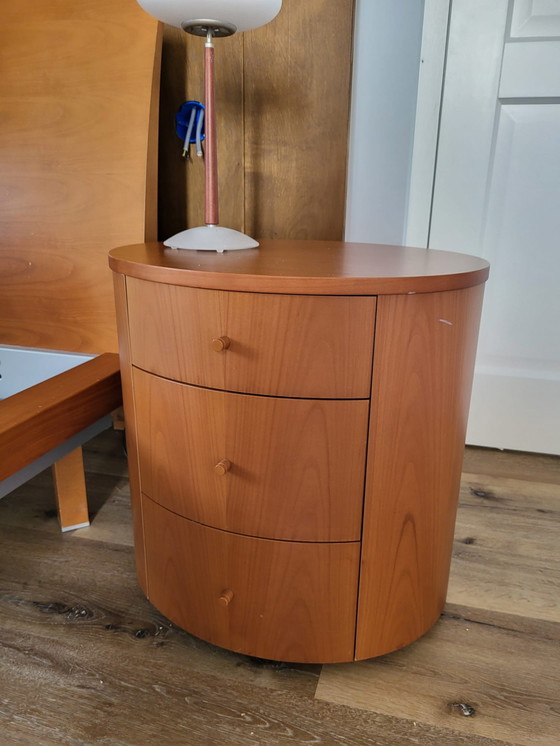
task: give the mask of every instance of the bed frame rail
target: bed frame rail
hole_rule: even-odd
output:
[[[74,437],[119,407],[122,402],[119,362],[117,353],[106,353],[3,400],[1,405],[0,448],[0,483],[12,475]],[[53,470],[59,517],[62,531],[89,525],[82,454],[80,445],[54,463]]]

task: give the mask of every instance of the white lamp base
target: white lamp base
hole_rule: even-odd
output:
[[[206,225],[185,230],[176,234],[164,241],[164,245],[173,249],[216,251],[220,253],[233,250],[249,249],[258,247],[259,243],[250,237],[238,231],[216,225]]]

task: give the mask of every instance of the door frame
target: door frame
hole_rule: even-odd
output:
[[[438,146],[450,18],[452,0],[425,0],[421,48],[421,60],[419,74],[415,124],[404,245],[427,248],[429,243],[430,225]]]

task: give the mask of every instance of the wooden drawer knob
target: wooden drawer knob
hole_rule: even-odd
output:
[[[224,351],[228,349],[230,345],[230,341],[229,337],[225,336],[221,336],[213,339],[211,345],[213,350],[219,352]]]
[[[219,461],[214,467],[215,473],[220,476],[224,476],[230,469],[232,465],[228,459],[224,458]]]
[[[219,598],[219,603],[224,606],[228,606],[232,600],[234,596],[234,594],[232,590],[228,589],[223,591]]]

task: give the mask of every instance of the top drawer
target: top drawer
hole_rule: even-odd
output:
[[[324,398],[369,398],[376,300],[371,297],[281,295],[212,290],[165,285],[127,277],[127,290],[132,364],[158,375],[196,385],[239,392],[280,396]]]

